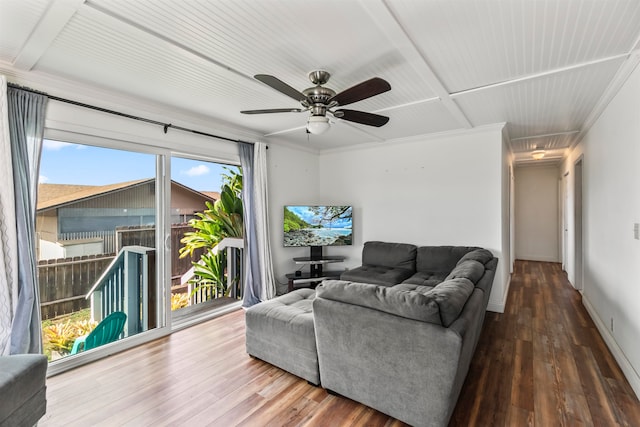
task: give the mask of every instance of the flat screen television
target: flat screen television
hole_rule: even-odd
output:
[[[284,247],[309,247],[342,246],[353,244],[352,221],[352,206],[318,205],[289,205],[284,207]]]

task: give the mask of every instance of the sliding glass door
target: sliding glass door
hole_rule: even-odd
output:
[[[210,314],[216,310],[237,302],[241,299],[242,244],[242,204],[239,196],[242,186],[242,177],[239,167],[214,162],[207,160],[173,156],[171,160],[171,293],[172,325],[178,327]]]
[[[127,149],[45,140],[41,159],[36,221],[38,266],[44,350],[52,363],[71,356],[80,357],[89,352],[98,352],[101,347],[166,327],[165,235],[166,183],[162,176],[166,156],[160,152],[138,152]]]

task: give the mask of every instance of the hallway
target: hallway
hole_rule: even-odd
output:
[[[572,287],[558,263],[523,261],[517,260],[515,266],[504,315],[488,312],[479,343],[450,425],[506,426],[593,425],[611,426],[618,425],[640,425],[640,404],[581,302],[581,294]]]

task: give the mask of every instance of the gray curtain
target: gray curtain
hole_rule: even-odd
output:
[[[14,88],[8,88],[8,113],[15,197],[18,247],[18,297],[16,310],[12,324],[10,354],[42,353],[41,321],[37,277],[37,264],[35,246],[35,216],[38,175],[45,120],[45,113],[48,100],[48,96]]]
[[[253,203],[254,185],[254,148],[253,144],[240,142],[239,147],[240,158],[243,176],[243,188],[242,192],[244,229],[245,235],[245,275],[244,273],[245,285],[243,295],[243,307],[249,307],[260,302],[260,284],[258,280],[260,267],[259,262],[255,224],[255,219]]]
[[[245,230],[245,251],[246,255],[244,299],[243,306],[248,307],[262,301],[273,298],[276,293],[276,288],[273,270],[268,221],[267,169],[266,152],[267,146],[263,143],[258,142],[254,144],[240,143],[240,156],[243,173],[243,190],[242,194]]]

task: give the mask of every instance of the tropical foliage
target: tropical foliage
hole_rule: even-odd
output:
[[[191,220],[189,224],[195,230],[186,234],[181,241],[184,245],[180,250],[180,257],[192,256],[196,249],[204,248],[205,252],[197,262],[193,262],[195,274],[191,282],[197,285],[194,292],[207,287],[211,294],[227,295],[229,291],[225,275],[225,268],[227,264],[227,255],[225,251],[215,252],[214,249],[219,242],[228,237],[243,238],[243,206],[241,198],[241,193],[243,186],[241,169],[233,170],[226,168],[227,173],[222,175],[223,183],[220,194],[220,199],[214,203],[206,202],[206,208],[203,212],[195,214],[197,218]]]
[[[310,227],[310,224],[305,221],[285,207],[284,212],[284,232],[288,232],[301,229]]]
[[[171,295],[171,309],[172,311],[177,310],[181,308],[187,307],[189,304],[189,295],[185,293],[176,293]]]
[[[43,339],[43,351],[49,360],[69,354],[76,338],[89,334],[94,329],[97,324],[89,319],[90,315],[89,310],[85,309],[72,315],[63,317],[56,320],[47,320],[42,323]]]

